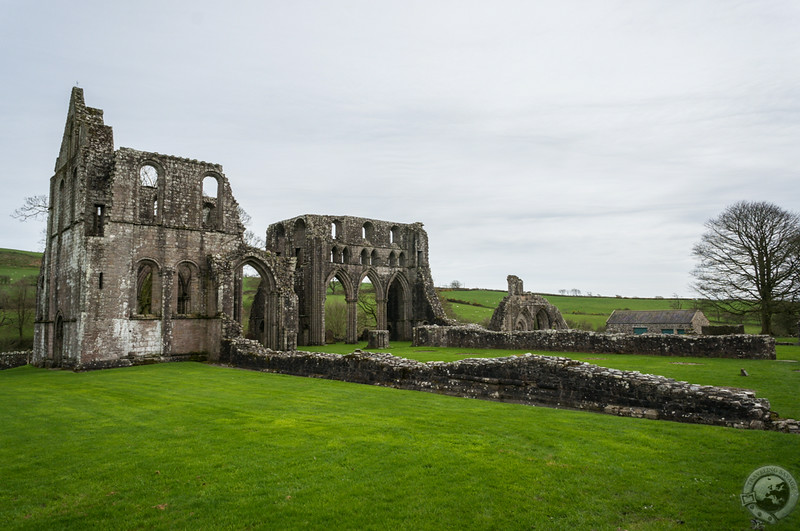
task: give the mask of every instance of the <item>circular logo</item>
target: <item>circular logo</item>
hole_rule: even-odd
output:
[[[789,472],[779,466],[766,466],[753,471],[746,481],[741,496],[742,505],[746,507],[756,518],[765,522],[774,523],[790,514],[796,505],[800,493],[796,482]]]

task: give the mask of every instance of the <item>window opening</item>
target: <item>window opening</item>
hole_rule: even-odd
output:
[[[158,171],[153,165],[147,164],[141,167],[139,172],[140,178],[140,185],[148,187],[157,187],[158,181]]]

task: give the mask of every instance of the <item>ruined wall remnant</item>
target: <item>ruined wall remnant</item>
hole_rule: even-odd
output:
[[[503,358],[467,359],[454,362],[420,362],[384,354],[357,352],[344,356],[324,353],[267,351],[257,343],[245,340],[234,340],[226,343],[222,360],[234,366],[279,373],[324,378],[473,398],[586,410],[616,415],[743,428],[762,429],[800,433],[800,423],[790,419],[780,419],[771,411],[768,400],[756,398],[753,391],[695,385],[659,376],[605,368],[561,357],[543,356],[528,354]]]
[[[718,336],[701,336],[607,334],[575,330],[555,330],[500,332],[491,331],[474,325],[470,326],[423,326],[415,328],[413,346],[425,346],[569,352],[633,354],[669,356],[710,357],[749,359],[775,359],[775,339],[769,336],[738,335]]]
[[[234,315],[241,298],[241,278],[236,269],[251,262],[267,280],[268,291],[265,303],[271,320],[259,336],[269,346],[294,348],[294,337],[286,338],[272,330],[293,322],[292,260],[245,246],[236,200],[220,165],[126,148],[114,150],[112,129],[103,123],[103,111],[85,106],[82,88],[73,89],[60,152],[50,182],[50,201],[45,252],[38,284],[33,363],[45,366],[84,368],[124,365],[142,360],[217,356],[222,335],[221,315]]]
[[[33,353],[32,351],[15,351],[13,352],[4,352],[0,353],[0,370],[10,369],[23,366],[29,363]]]
[[[361,283],[368,280],[375,289],[377,329],[389,331],[390,340],[411,340],[413,327],[422,324],[444,323],[446,319],[438,297],[434,290],[428,259],[428,239],[421,223],[406,224],[348,216],[305,215],[273,224],[267,230],[267,250],[278,256],[289,256],[296,259],[295,288],[298,298],[298,345],[325,345],[325,310],[326,292],[331,281],[336,280],[343,287],[347,308],[346,342],[355,344],[363,326],[357,322],[357,306]]]
[[[542,296],[524,291],[523,282],[519,277],[510,274],[507,278],[508,284],[508,294],[499,304],[495,310],[488,326],[489,330],[502,331],[523,331],[553,329],[568,329],[567,324],[559,310]]]

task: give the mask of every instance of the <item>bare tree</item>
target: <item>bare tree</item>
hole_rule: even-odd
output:
[[[359,320],[360,324],[367,328],[371,329],[375,328],[377,321],[377,304],[374,297],[369,294],[360,293],[358,297],[357,303],[360,315],[359,316]]]
[[[452,280],[449,285],[450,289],[459,289],[463,287],[462,283],[461,282],[457,280]]]
[[[325,304],[325,326],[326,330],[331,332],[335,340],[341,340],[345,338],[347,326],[347,307],[345,303],[338,301],[332,301]]]
[[[25,198],[22,206],[16,209],[10,216],[23,222],[30,219],[37,220],[45,220],[47,216],[49,208],[49,199],[47,195],[34,195]]]
[[[714,303],[721,310],[735,315],[756,314],[760,318],[762,334],[770,334],[773,315],[786,305],[795,301],[800,287],[800,218],[794,213],[788,212],[771,203],[741,201],[728,207],[717,217],[705,222],[706,231],[691,252],[700,261],[692,273],[696,279],[694,287],[697,292]]]

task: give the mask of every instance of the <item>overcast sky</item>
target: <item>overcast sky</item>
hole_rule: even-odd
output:
[[[0,0],[0,153],[5,191],[0,197],[0,247],[39,250],[43,224],[21,223],[8,216],[27,196],[46,193],[61,139],[72,85],[83,87],[87,105],[103,109],[106,124],[113,127],[115,145],[221,163],[237,199],[253,218],[251,229],[262,235],[270,223],[305,213],[350,215],[405,222],[423,221],[429,236],[432,272],[437,286],[457,279],[468,287],[505,288],[508,273],[524,278],[526,291],[557,293],[561,289],[624,296],[691,296],[692,245],[700,239],[705,221],[738,200],[765,200],[796,212],[800,205],[800,2],[719,0],[523,1],[228,1],[47,2]]]

